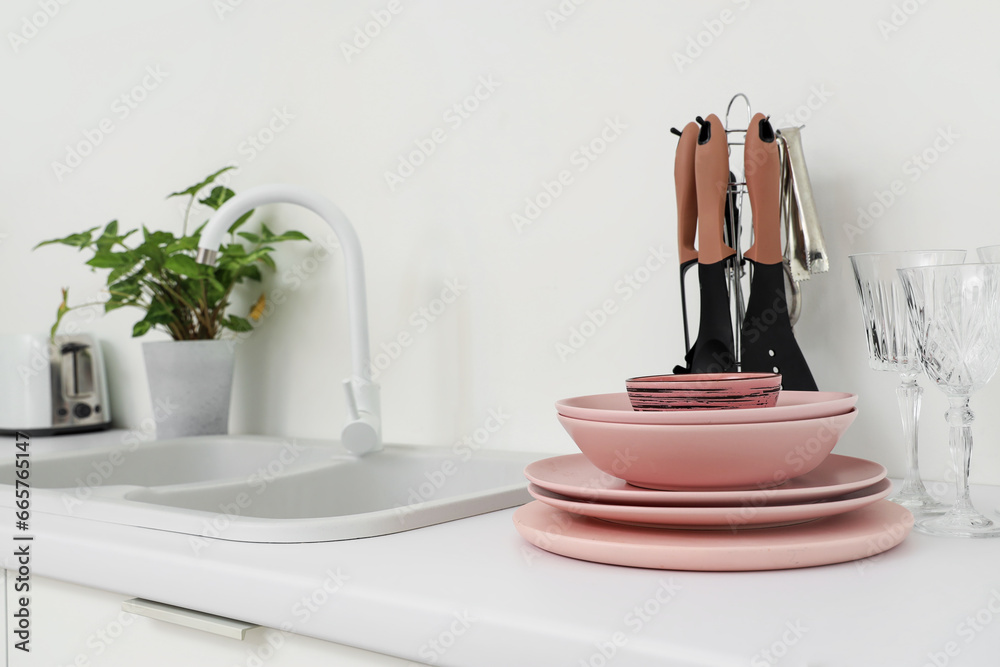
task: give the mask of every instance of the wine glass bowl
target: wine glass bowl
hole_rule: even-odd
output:
[[[902,268],[948,264],[962,264],[967,253],[963,250],[941,251],[902,251],[855,254],[850,256],[864,321],[869,354],[869,365],[874,370],[913,374],[921,373],[921,362],[908,318],[906,298],[897,271]]]
[[[919,518],[915,526],[922,532],[938,535],[970,537],[1000,537],[1000,527],[972,507],[968,483],[972,446],[971,424],[975,416],[969,408],[970,396],[991,380],[1000,365],[1000,264],[966,264],[960,265],[903,268],[898,271],[905,293],[911,326],[924,370],[928,377],[948,398],[950,406],[945,416],[949,427],[950,447],[956,474],[957,501],[945,515]]]
[[[1000,263],[1000,245],[994,245],[977,248],[977,253],[981,262],[988,263]]]
[[[918,516],[943,512],[948,508],[928,494],[920,477],[917,453],[918,446],[917,427],[923,390],[916,381],[922,370],[921,359],[910,324],[905,294],[897,270],[906,267],[959,264],[965,260],[965,250],[929,250],[864,253],[850,256],[866,337],[870,367],[874,370],[897,372],[900,376],[900,384],[896,390],[903,430],[907,466],[903,485],[891,499],[907,508]]]

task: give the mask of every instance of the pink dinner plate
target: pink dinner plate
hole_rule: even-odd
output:
[[[885,499],[858,510],[795,526],[738,531],[665,530],[661,528],[629,526],[571,514],[536,501],[517,508],[513,517],[515,528],[529,543],[550,552],[586,561],[643,568],[703,571],[745,571],[802,568],[863,559],[891,549],[905,539],[914,524],[910,511]]]
[[[633,486],[598,469],[582,453],[548,458],[534,462],[525,468],[525,475],[530,482],[546,490],[577,500],[625,505],[658,506],[727,506],[787,504],[816,501],[843,495],[872,485],[886,477],[887,471],[882,464],[860,458],[831,454],[814,470],[789,480],[779,487],[731,491],[658,491]]]
[[[833,499],[803,504],[758,506],[749,503],[741,507],[651,507],[594,503],[583,502],[564,497],[530,484],[527,490],[535,499],[553,507],[573,514],[612,521],[672,528],[703,528],[733,530],[793,524],[836,515],[862,508],[888,496],[892,488],[890,480],[884,479],[872,486]]]
[[[647,424],[674,424],[678,425],[752,423],[803,420],[843,414],[851,410],[858,401],[857,394],[838,392],[780,391],[776,406],[772,407],[733,409],[695,410],[634,411],[626,392],[592,395],[564,399],[556,402],[557,413],[571,418],[618,423]]]

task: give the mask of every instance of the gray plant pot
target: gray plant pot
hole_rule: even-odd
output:
[[[229,341],[217,340],[200,341],[168,341],[143,343],[143,350],[158,440],[198,435],[227,434],[234,365],[234,347]]]

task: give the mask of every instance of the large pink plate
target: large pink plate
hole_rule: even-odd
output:
[[[889,501],[882,500],[862,509],[820,520],[793,526],[732,532],[721,531],[666,530],[661,528],[628,526],[570,514],[535,501],[521,507],[513,514],[514,525],[523,538],[538,547],[556,554],[599,563],[659,569],[709,571],[744,571],[800,568],[843,562],[870,557],[894,547],[904,540],[912,528],[913,518],[908,510]]]
[[[741,507],[649,507],[581,502],[564,497],[533,485],[529,485],[528,491],[537,500],[556,508],[574,514],[605,520],[674,528],[691,528],[738,529],[780,525],[802,522],[849,512],[874,503],[891,493],[892,485],[886,478],[872,486],[834,499],[805,504],[756,506],[751,504]]]
[[[829,455],[818,467],[806,474],[790,479],[781,486],[763,489],[724,491],[658,491],[633,486],[598,469],[581,453],[544,459],[528,465],[525,470],[526,478],[539,487],[576,500],[626,505],[659,506],[726,506],[790,504],[827,499],[870,486],[886,477],[886,469],[881,464],[863,459],[833,454]]]
[[[556,401],[557,413],[577,419],[618,423],[647,424],[673,424],[677,425],[755,423],[812,419],[847,413],[854,407],[858,399],[856,394],[837,392],[781,391],[775,407],[732,409],[642,411],[634,411],[626,392],[583,396]]]

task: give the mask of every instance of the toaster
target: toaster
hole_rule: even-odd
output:
[[[0,434],[52,435],[105,429],[111,426],[111,418],[105,369],[100,344],[88,334],[60,335],[53,339],[41,334],[0,334]]]

